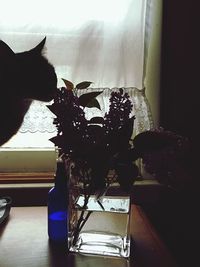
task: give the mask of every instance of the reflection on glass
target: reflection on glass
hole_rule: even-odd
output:
[[[69,224],[69,250],[73,252],[77,252],[85,254],[103,255],[121,257],[128,258],[130,255],[130,234],[129,230],[130,218],[130,196],[104,196],[97,200],[95,196],[90,196],[86,207],[83,210],[84,200],[84,196],[80,195],[77,199],[70,212],[71,216]],[[82,226],[77,236],[75,233],[80,221],[82,215]]]

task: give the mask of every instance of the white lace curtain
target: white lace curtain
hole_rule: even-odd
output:
[[[147,99],[145,95],[145,65],[147,58],[148,38],[151,26],[150,14],[153,0],[70,0],[59,0],[55,1],[45,0],[36,0],[32,1],[20,0],[16,1],[8,0],[6,1],[0,0],[0,39],[4,40],[15,52],[18,52],[30,49],[36,45],[46,36],[46,56],[55,67],[59,81],[58,86],[63,86],[61,78],[69,80],[76,84],[82,81],[87,80],[92,81],[98,90],[104,89],[104,93],[98,97],[101,105],[104,111],[108,109],[109,95],[111,88],[115,88],[124,87],[130,95],[134,104],[134,111],[136,118],[134,131],[137,133],[151,128],[153,124],[150,110]],[[53,116],[43,103],[35,101],[25,117],[24,123],[19,131],[23,134],[30,132],[47,132],[52,133],[56,131],[52,121]]]
[[[26,114],[24,123],[21,128],[20,131],[24,133],[29,132],[33,133],[38,131],[43,132],[55,133],[56,128],[52,122],[54,117],[54,115],[49,111],[44,103],[38,101],[34,101],[29,112]],[[128,93],[131,99],[133,104],[133,108],[132,113],[136,117],[134,123],[134,134],[138,134],[140,132],[144,131],[145,129],[149,129],[153,127],[153,122],[149,105],[148,101],[145,95],[145,90],[139,90],[136,88],[131,87],[129,88],[124,88],[124,92]],[[109,107],[109,100],[111,92],[119,88],[87,88],[89,89],[80,90],[82,94],[91,92],[92,91],[103,91],[103,93],[98,96],[97,99],[102,109],[92,108],[85,108],[86,115],[88,119],[89,119],[95,116],[104,116],[107,111],[108,113]]]

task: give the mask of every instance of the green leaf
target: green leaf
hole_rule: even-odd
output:
[[[76,85],[76,88],[79,89],[85,89],[89,87],[92,83],[93,82],[88,81],[84,81]]]
[[[61,144],[62,146],[62,140],[63,142],[62,138],[63,140],[62,136],[56,136],[49,139],[50,142],[51,140],[52,144],[53,142],[55,146],[62,147]]]
[[[92,99],[87,105],[86,107],[91,108],[95,107],[101,110],[100,104],[99,103],[96,99]]]
[[[57,109],[55,104],[51,104],[53,105],[46,105],[46,106],[51,112],[57,116],[58,114]]]
[[[79,98],[79,102],[81,106],[85,107],[96,97],[100,94],[102,93],[102,91],[100,92],[93,92],[81,95]]]
[[[72,82],[62,78],[63,81],[65,85],[68,90],[73,90],[74,88],[74,84]]]

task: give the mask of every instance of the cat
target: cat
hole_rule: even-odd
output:
[[[11,137],[17,133],[23,122],[24,117],[30,106],[33,100],[38,100],[47,102],[52,100],[57,88],[57,78],[54,67],[49,63],[47,59],[43,54],[44,47],[46,40],[46,36],[37,46],[28,51],[17,53],[14,52],[4,41],[0,40],[0,146],[7,142]]]

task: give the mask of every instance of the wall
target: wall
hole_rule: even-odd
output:
[[[170,190],[168,187],[165,193],[159,201],[157,208],[153,207],[150,212],[156,226],[166,243],[173,252],[181,267],[192,266],[197,266],[199,261],[198,250],[198,246],[200,239],[199,221],[198,216],[200,197],[200,183],[198,165],[199,167],[199,139],[200,135],[199,128],[199,80],[199,51],[200,47],[199,40],[199,9],[197,6],[198,1],[166,0],[163,4],[162,40],[161,67],[160,100],[160,125],[166,129],[171,130],[189,138],[191,145],[191,150],[187,154],[188,160],[184,167],[185,174],[188,170],[188,186],[181,191]],[[180,174],[180,181],[184,177]]]
[[[149,46],[147,66],[145,83],[146,89],[146,94],[149,101],[155,126],[159,126],[160,118],[160,70],[161,48],[161,42],[162,20],[162,4],[163,0],[155,0],[151,2],[153,3],[152,7],[152,28],[150,42]]]
[[[193,169],[195,169],[198,164],[199,133],[198,127],[199,117],[199,47],[199,16],[198,14],[199,10],[195,1],[168,0],[163,2],[163,22],[162,33],[161,82],[160,93],[161,91],[160,112],[160,122],[163,127],[167,129],[172,130],[182,135],[186,136],[190,139],[192,144],[191,161],[193,161]]]

